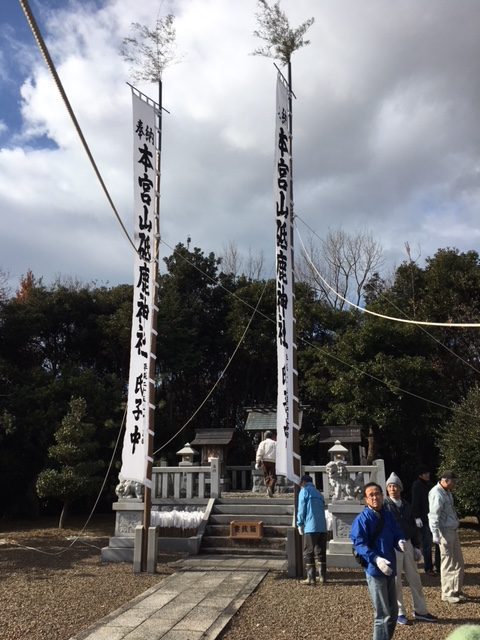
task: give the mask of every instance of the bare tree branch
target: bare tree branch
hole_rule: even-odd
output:
[[[299,264],[296,270],[297,276],[316,288],[320,298],[334,309],[341,310],[345,309],[346,303],[332,292],[318,276],[316,269],[334,290],[344,297],[357,305],[361,304],[365,285],[372,276],[383,264],[383,251],[381,246],[369,232],[359,232],[354,235],[350,235],[341,229],[329,231],[325,239],[321,239],[319,243],[315,243],[312,236],[308,237],[305,247],[313,265],[304,257],[299,260]]]

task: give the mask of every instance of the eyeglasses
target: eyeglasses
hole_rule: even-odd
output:
[[[384,495],[380,492],[375,492],[373,493],[368,494],[365,496],[367,499],[376,497]]]

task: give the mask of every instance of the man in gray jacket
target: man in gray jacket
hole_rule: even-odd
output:
[[[441,560],[441,582],[442,600],[451,604],[459,603],[468,599],[462,592],[464,577],[464,561],[458,534],[459,520],[454,505],[454,501],[452,493],[455,487],[457,476],[453,471],[448,470],[443,472],[439,481],[429,492],[429,512],[428,517],[433,543],[438,544],[440,548]]]

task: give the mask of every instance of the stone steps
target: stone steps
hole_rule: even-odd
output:
[[[246,555],[268,555],[280,557],[286,557],[286,541],[287,529],[292,526],[292,522],[294,509],[293,500],[282,498],[273,498],[244,496],[246,498],[222,498],[215,502],[202,541],[200,553],[217,554]],[[263,537],[259,539],[235,538],[230,538],[230,525],[231,521],[251,521],[263,523]]]

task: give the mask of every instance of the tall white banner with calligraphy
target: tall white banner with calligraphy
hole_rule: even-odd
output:
[[[155,190],[156,180],[155,169],[158,138],[156,128],[155,103],[136,90],[132,90],[133,106],[133,119],[134,207],[135,222],[134,239],[136,250],[134,265],[134,285],[127,414],[122,456],[122,467],[119,476],[120,480],[133,480],[145,484],[149,483],[146,477],[148,446],[149,385],[154,383],[149,378],[152,343],[152,320],[155,301],[155,209],[158,196]]]
[[[292,187],[289,123],[289,91],[282,76],[278,73],[276,96],[275,165],[274,174],[274,189],[276,209],[276,329],[277,351],[277,454],[276,467],[277,473],[284,475],[291,481],[298,483],[300,478],[301,462],[298,453],[298,402],[294,373],[296,381],[296,345],[294,345],[293,280]]]

